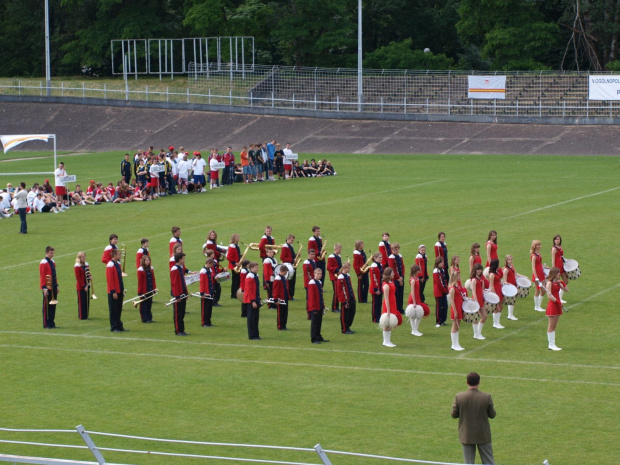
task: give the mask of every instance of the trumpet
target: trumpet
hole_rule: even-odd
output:
[[[90,299],[95,300],[97,299],[97,296],[95,295],[94,286],[92,278],[92,274],[91,274],[89,266],[85,266],[85,277],[88,284],[90,288],[91,294]]]
[[[191,294],[192,296],[197,297],[203,299],[213,300],[213,297],[209,295],[202,295],[198,292],[196,292]]]
[[[323,236],[323,242],[321,250],[318,256],[318,260],[323,261],[325,260],[326,254],[326,249],[327,241]]]
[[[152,299],[158,293],[158,289],[154,289],[154,290],[148,292],[142,295],[141,299],[132,301],[132,305],[136,308],[143,302],[147,300]]]
[[[287,304],[285,300],[279,299],[269,298],[271,299],[265,299],[263,300],[263,304],[276,304],[285,305]]]
[[[126,257],[126,244],[121,244],[120,251],[121,255],[122,269],[122,275],[123,277],[127,277],[128,276],[125,271]]]
[[[369,254],[370,258],[367,261],[360,269],[361,272],[364,273],[368,272],[369,269],[373,261],[372,251],[369,250]]]
[[[165,304],[165,306],[169,306],[182,300],[187,299],[192,295],[190,294],[191,295],[183,294],[178,297],[179,298],[174,298],[170,299],[170,301]]]
[[[241,271],[241,263],[245,258],[246,255],[252,244],[248,245],[250,246],[246,245],[246,249],[239,260],[239,261],[235,266],[233,270],[235,273],[239,274]],[[241,244],[245,245],[244,243]]]
[[[301,262],[302,261],[301,252],[303,248],[303,245],[298,241],[296,242],[299,244],[299,248],[298,252],[295,257],[293,263],[293,267],[296,269]]]
[[[49,292],[49,296],[52,297],[52,300],[49,300],[49,305],[55,305],[59,302],[55,299],[53,299],[53,294],[52,276],[50,275],[46,275],[45,280],[46,278],[46,288]]]

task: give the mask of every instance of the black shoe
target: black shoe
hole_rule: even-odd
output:
[[[325,343],[329,342],[329,340],[323,339],[320,340],[321,343]]]
[[[289,301],[295,301],[297,300],[293,298],[289,298]]]
[[[248,338],[251,340],[262,340],[262,338],[258,337],[254,337],[256,338]]]
[[[336,313],[340,313],[342,311],[339,309],[332,309],[332,312]]]
[[[279,329],[279,330],[283,331],[287,331],[290,329],[286,327]]]
[[[321,344],[322,342],[317,340],[316,341],[312,341],[313,344]]]
[[[123,331],[119,329],[115,329],[110,331],[117,333],[119,333]]]
[[[175,334],[178,336],[188,336],[189,334],[184,332],[180,332]]]
[[[214,307],[222,307],[222,305],[218,303],[213,304]]]
[[[211,327],[214,325],[210,324],[203,324],[202,327]]]
[[[121,331],[125,332],[126,331],[131,331],[129,329],[121,328]]]
[[[343,334],[355,334],[355,332],[351,330],[346,330],[348,331],[344,331]]]

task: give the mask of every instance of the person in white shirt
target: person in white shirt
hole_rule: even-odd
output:
[[[21,223],[19,234],[27,234],[27,201],[27,197],[28,193],[26,189],[26,185],[25,182],[21,182],[17,192],[15,193],[13,201],[15,211],[19,212]]]
[[[59,205],[61,209],[69,208],[68,203],[68,199],[65,182],[61,179],[67,175],[63,162],[60,162],[57,168],[54,173],[55,177],[55,192],[57,199]]]
[[[285,148],[283,149],[284,157],[285,157],[283,161],[284,165],[285,175],[285,179],[290,177],[292,170],[292,159],[289,157],[293,155],[293,153],[290,147],[290,144],[287,143]]]
[[[47,203],[43,200],[41,193],[37,193],[36,199],[34,201],[34,210],[43,213],[51,211],[58,214],[61,210],[57,208],[56,203],[53,202]]]
[[[194,152],[194,159],[192,163],[193,173],[193,179],[195,186],[196,192],[207,192],[204,188],[206,184],[205,179],[205,168],[207,165],[205,160],[201,156],[201,152]]]
[[[32,189],[28,192],[27,197],[27,201],[28,207],[33,208],[33,203],[36,198],[38,191],[38,186],[39,185],[35,184]]]
[[[216,188],[218,187],[219,171],[217,167],[219,163],[219,162],[214,154],[209,162],[210,166],[210,187],[211,189]]]
[[[192,168],[192,162],[188,160],[188,156],[187,153],[184,153],[181,161],[177,164],[178,178],[178,183],[180,187],[180,193],[184,194],[188,194],[188,185],[189,173]]]

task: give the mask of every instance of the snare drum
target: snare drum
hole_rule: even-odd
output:
[[[497,308],[500,301],[499,296],[495,293],[488,291],[484,291],[484,304],[483,309],[488,313],[494,312]]]
[[[502,292],[504,296],[504,303],[507,305],[514,305],[516,301],[516,297],[518,292],[517,287],[511,284],[507,283],[502,285]]]
[[[230,279],[231,277],[230,272],[226,271],[224,272],[219,273],[215,276],[215,280],[218,282],[222,282]]]
[[[564,265],[564,269],[567,274],[569,280],[575,280],[579,278],[581,274],[581,272],[577,261],[573,259],[566,259]]]
[[[463,310],[463,316],[462,321],[468,323],[477,323],[480,318],[479,308],[480,309],[478,302],[473,299],[468,298],[464,299],[462,308]]]
[[[523,298],[528,296],[529,294],[530,288],[532,284],[530,280],[527,277],[523,276],[518,276],[516,280],[517,284],[518,293],[518,297]]]

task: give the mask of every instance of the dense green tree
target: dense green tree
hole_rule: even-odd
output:
[[[406,39],[400,42],[393,42],[386,46],[381,47],[366,55],[364,62],[364,66],[368,68],[383,69],[407,69],[418,70],[422,69],[443,70],[450,69],[454,64],[454,60],[443,54],[436,55],[429,51],[418,50],[412,49],[413,43],[412,39]]]

